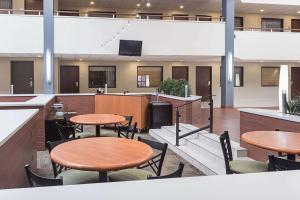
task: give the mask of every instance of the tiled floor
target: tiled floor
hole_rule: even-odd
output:
[[[172,152],[172,151],[168,150],[167,153],[163,167],[162,174],[163,175],[171,173],[176,170],[180,162],[184,162],[185,166],[183,174],[183,177],[200,176],[204,175],[197,169],[181,158]],[[53,176],[51,163],[48,151],[40,151],[42,152],[38,152],[38,169],[40,174],[43,175],[50,177]],[[150,135],[146,134],[140,134],[136,136],[140,136],[146,139],[154,140]],[[87,130],[90,132],[94,132],[94,128],[92,126],[88,126],[84,128]]]

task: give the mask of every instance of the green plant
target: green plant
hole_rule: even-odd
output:
[[[297,97],[293,99],[286,102],[286,107],[289,114],[299,115],[300,113],[300,96],[297,96]]]
[[[190,95],[191,89],[187,81],[183,80],[174,80],[169,78],[163,81],[162,81],[158,89],[159,92],[169,95],[171,95],[183,97],[185,96],[185,85],[188,85],[188,96]]]

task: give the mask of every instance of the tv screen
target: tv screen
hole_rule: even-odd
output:
[[[122,56],[141,56],[142,52],[142,41],[126,40],[120,40],[119,51],[119,55]]]

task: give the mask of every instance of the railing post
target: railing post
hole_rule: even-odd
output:
[[[214,98],[210,97],[210,103],[209,101],[210,111],[209,121],[210,129],[210,133],[213,133],[213,99]]]
[[[180,115],[179,110],[177,107],[176,114],[176,125],[175,123],[176,129],[176,146],[179,146],[179,135],[180,131],[179,127],[179,123]]]

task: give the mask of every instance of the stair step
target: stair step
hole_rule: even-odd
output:
[[[175,137],[176,133],[176,127],[174,126],[164,126],[163,125],[162,130],[165,130],[169,132],[169,134]],[[191,132],[191,130],[184,127],[185,126],[180,125],[180,130],[179,135],[183,135],[187,133]],[[187,137],[188,138],[193,139],[198,138],[198,134],[194,134]]]

